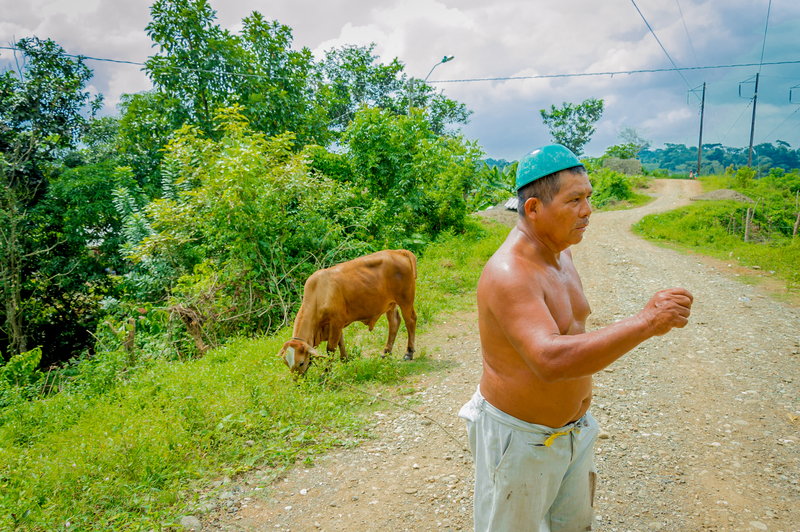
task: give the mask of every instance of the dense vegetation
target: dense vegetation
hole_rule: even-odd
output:
[[[760,179],[754,179],[754,169],[743,167],[736,171],[702,178],[705,188],[709,190],[724,188],[736,190],[755,200],[755,204],[730,201],[700,201],[688,206],[661,214],[647,216],[633,227],[637,233],[654,240],[676,243],[696,251],[728,260],[736,260],[747,267],[757,267],[768,275],[775,275],[786,280],[787,289],[794,290],[800,289],[800,239],[797,234],[800,206],[797,201],[800,196],[800,174],[797,170],[787,173],[779,168],[772,169],[768,175]],[[746,231],[748,208],[751,213],[750,228]]]
[[[639,151],[638,156],[648,170],[661,169],[680,174],[687,174],[691,171],[696,170],[698,154],[697,146],[687,146],[683,144],[676,144],[666,143],[664,148],[652,150],[646,148]],[[752,162],[758,176],[766,175],[771,168],[780,168],[787,172],[800,167],[800,150],[794,149],[786,142],[779,140],[774,143],[762,143],[753,147]],[[748,165],[748,148],[727,147],[720,144],[703,144],[701,175],[711,175],[720,174],[732,165],[736,168]]]
[[[463,138],[456,127],[470,117],[465,106],[406,76],[398,60],[383,65],[370,47],[347,46],[331,50],[316,64],[307,49],[293,50],[291,29],[256,12],[244,19],[239,35],[220,28],[207,1],[159,0],[151,7],[152,21],[146,28],[158,52],[146,62],[155,89],[123,96],[119,117],[95,118],[103,99],[91,100],[85,88],[92,74],[80,58],[72,59],[53,41],[34,38],[19,40],[20,69],[0,75],[0,300],[0,351],[6,359],[40,345],[42,367],[123,347],[131,331],[130,350],[145,356],[191,358],[232,334],[274,331],[286,323],[296,307],[305,278],[316,269],[379,249],[405,247],[419,253],[443,231],[463,231],[466,214],[492,199],[496,187],[485,183],[479,146]]]
[[[78,364],[75,377],[56,381],[62,392],[47,396],[48,380],[29,381],[23,388],[41,398],[35,401],[19,401],[0,409],[0,530],[160,530],[197,505],[195,488],[203,487],[208,480],[257,468],[267,470],[263,486],[267,486],[284,467],[300,461],[310,465],[318,454],[331,448],[348,447],[367,435],[367,416],[357,415],[370,397],[355,392],[349,385],[398,384],[402,376],[441,368],[422,344],[414,363],[401,363],[398,357],[363,356],[369,353],[380,353],[389,330],[384,319],[372,333],[359,323],[346,330],[351,362],[330,365],[325,373],[320,365],[312,366],[305,378],[295,382],[276,354],[290,332],[254,339],[236,339],[202,357],[175,364],[161,358],[138,359],[136,371],[121,371],[128,362],[124,351],[103,352]],[[416,305],[421,332],[439,313],[473,304],[472,296],[483,265],[509,232],[498,225],[467,221],[463,234],[442,233],[419,262]],[[30,375],[30,368],[5,366],[1,379]],[[384,395],[409,393],[409,384],[383,390]],[[19,385],[11,392],[22,393]]]

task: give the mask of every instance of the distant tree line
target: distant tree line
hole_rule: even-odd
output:
[[[683,144],[665,143],[665,147],[658,149],[643,149],[638,153],[638,157],[647,168],[652,169],[658,168],[677,173],[686,173],[697,168],[697,146],[687,146]],[[785,141],[779,140],[774,143],[763,143],[753,147],[752,165],[762,174],[772,168],[780,168],[786,171],[800,168],[800,149],[794,149]],[[701,168],[701,175],[719,174],[732,165],[736,168],[748,165],[748,147],[738,148],[715,144],[703,144]]]

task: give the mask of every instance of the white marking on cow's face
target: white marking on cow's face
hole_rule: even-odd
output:
[[[286,361],[289,367],[289,368],[293,369],[295,365],[295,350],[293,347],[289,346],[286,351],[285,358]]]

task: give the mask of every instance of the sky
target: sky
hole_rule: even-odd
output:
[[[701,86],[707,84],[702,142],[741,147],[749,144],[754,82],[742,83],[760,73],[754,143],[783,141],[800,148],[800,14],[800,2],[793,0],[558,0],[406,0],[402,1],[358,0],[209,0],[221,26],[238,33],[242,19],[255,10],[293,28],[294,48],[308,47],[318,59],[334,46],[375,44],[383,63],[397,57],[412,77],[424,78],[437,63],[428,81],[475,112],[462,130],[467,138],[477,140],[489,157],[515,160],[551,139],[538,111],[564,102],[579,103],[588,98],[603,98],[606,108],[585,151],[588,156],[600,156],[607,147],[618,143],[621,128],[634,127],[657,148],[667,143],[698,144]],[[8,46],[22,37],[52,38],[70,54],[139,62],[156,52],[144,29],[150,19],[149,0],[0,0],[0,46]],[[90,89],[105,96],[103,114],[114,115],[121,94],[148,90],[152,85],[140,66],[87,60],[94,73]],[[581,74],[674,68],[673,62],[679,69],[751,63],[755,66],[593,76]],[[0,69],[13,67],[13,52],[0,49]],[[514,78],[565,74],[573,77],[473,81],[488,78]],[[777,65],[760,64],[793,61],[798,63]],[[445,55],[455,60],[438,65]]]

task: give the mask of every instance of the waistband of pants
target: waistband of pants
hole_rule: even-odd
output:
[[[557,428],[536,424],[528,423],[502,411],[490,403],[482,396],[479,387],[472,399],[483,412],[499,422],[506,425],[522,431],[549,435],[560,434],[584,427],[589,426],[589,419],[591,415],[588,411],[579,419]]]

